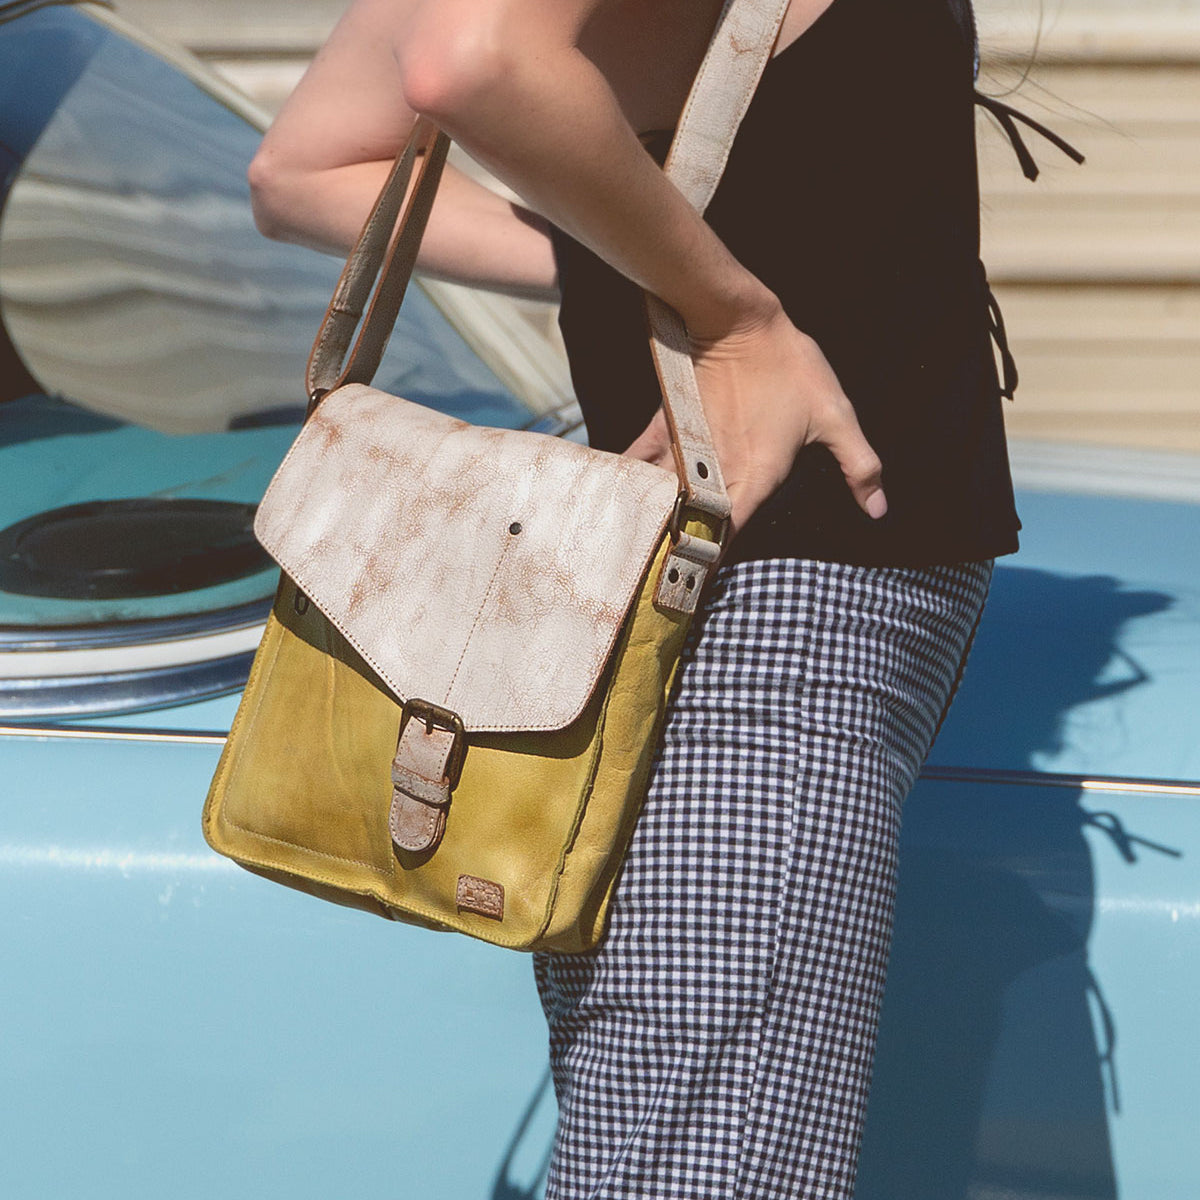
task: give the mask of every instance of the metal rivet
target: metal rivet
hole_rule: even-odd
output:
[[[668,572],[667,577],[669,582],[673,584],[679,582],[680,574],[676,567],[671,567]]]
[[[293,608],[298,614],[303,615],[308,611],[310,604],[309,598],[297,588],[293,600]]]
[[[523,528],[521,523],[515,520],[509,527],[509,533],[513,535],[517,535],[521,533]]]
[[[697,473],[701,479],[707,479],[709,474],[707,465],[702,461],[698,461],[696,465]]]

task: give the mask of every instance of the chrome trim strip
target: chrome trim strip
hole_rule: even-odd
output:
[[[918,777],[922,780],[945,782],[967,782],[1029,787],[1051,787],[1090,792],[1127,792],[1151,794],[1200,795],[1200,782],[1184,780],[1113,776],[1083,775],[985,768],[926,766]]]
[[[272,606],[271,597],[263,598],[227,608],[179,616],[100,624],[65,626],[0,626],[0,653],[49,651],[102,648],[180,640],[264,624]]]
[[[216,659],[141,671],[119,672],[78,677],[61,676],[54,679],[0,680],[0,719],[23,723],[120,714],[181,705],[238,691],[247,680],[254,652],[248,651]]]
[[[263,626],[245,626],[241,628],[170,641],[142,643],[123,647],[16,653],[0,657],[0,695],[4,689],[36,691],[40,687],[62,687],[67,680],[85,681],[115,676],[149,675],[153,671],[185,670],[203,663],[221,661],[256,650],[263,635]]]
[[[108,740],[122,742],[171,742],[191,744],[223,745],[227,738],[225,733],[217,731],[154,729],[123,729],[98,726],[68,726],[0,725],[0,737],[11,736],[53,740]]]
[[[929,766],[921,772],[920,780],[943,782],[964,782],[1033,787],[1051,787],[1092,792],[1185,795],[1200,796],[1200,782],[1115,776],[1090,776],[983,768]],[[9,736],[142,742],[176,742],[194,744],[223,745],[227,738],[225,732],[159,728],[125,729],[80,725],[76,726],[15,724],[0,726],[0,737]]]

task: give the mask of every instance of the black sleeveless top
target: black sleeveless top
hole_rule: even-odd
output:
[[[793,324],[814,338],[833,366],[882,465],[890,512],[877,523],[860,512],[831,454],[821,445],[804,448],[787,480],[735,538],[724,561],[791,556],[866,565],[927,565],[987,558],[1016,551],[1018,531],[1002,421],[1001,389],[992,346],[994,311],[979,254],[979,196],[975,146],[973,33],[960,0],[836,0],[803,35],[770,61],[748,109],[706,219],[736,257],[778,295]],[[553,231],[562,297],[560,321],[592,446],[615,451],[625,449],[649,422],[660,402],[639,289],[573,239]],[[662,162],[670,133],[651,139],[650,151]]]

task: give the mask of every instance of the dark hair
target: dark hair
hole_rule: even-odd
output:
[[[979,45],[976,21],[971,0],[947,0],[947,4],[960,30],[964,43],[969,49],[973,60],[975,77],[978,76],[980,57]]]
[[[1010,94],[1019,90],[1030,78],[1037,66],[1045,26],[1046,10],[1045,0],[1035,0],[1038,18],[1031,45],[1028,50],[1014,56],[1005,55],[1006,66],[1019,65],[1019,75],[1016,82],[1005,88],[1003,94]],[[980,50],[977,25],[971,0],[946,0],[947,5],[963,36],[964,44],[968,46],[973,56],[975,79],[979,79],[980,61]]]

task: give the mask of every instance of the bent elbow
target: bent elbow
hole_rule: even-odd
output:
[[[247,169],[252,214],[257,230],[266,237],[274,240],[287,241],[294,232],[293,224],[288,220],[289,206],[287,202],[286,174],[261,149],[252,159]]]
[[[424,34],[418,32],[408,39],[399,62],[403,99],[409,108],[452,130],[491,99],[508,74],[507,55],[501,42],[478,29],[470,37],[450,37],[441,31]]]

